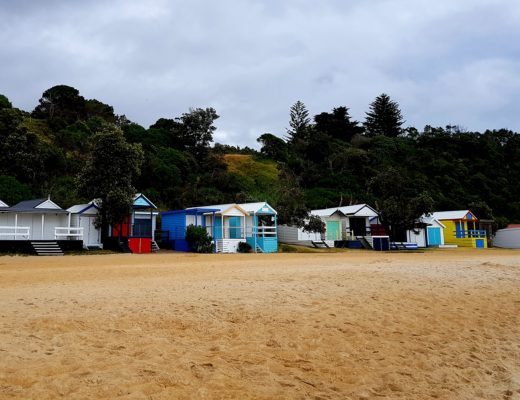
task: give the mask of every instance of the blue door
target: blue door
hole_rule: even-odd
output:
[[[463,238],[465,237],[464,232],[464,222],[460,221],[455,223],[456,231],[456,238]]]
[[[437,227],[427,227],[428,245],[431,246],[437,246],[441,245],[441,228]]]
[[[214,226],[215,234],[215,240],[222,239],[222,217],[217,216],[216,218],[215,216],[215,228]]]
[[[239,239],[242,237],[241,232],[241,217],[235,216],[231,217],[230,216],[228,220],[229,222],[229,238],[232,239]]]

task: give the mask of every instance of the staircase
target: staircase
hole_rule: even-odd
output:
[[[264,252],[262,248],[262,247],[257,244],[256,247],[256,248],[255,252],[258,253],[262,253]]]
[[[317,248],[330,248],[329,244],[324,240],[322,241],[311,241],[312,245]]]
[[[160,250],[160,249],[156,241],[154,240],[152,240],[151,245],[151,250],[152,252],[156,252]]]
[[[361,244],[364,248],[369,250],[373,250],[373,246],[372,243],[369,242],[366,237],[362,236],[356,236],[356,238]]]
[[[63,256],[64,254],[58,243],[55,241],[40,241],[36,242],[30,242],[33,248],[38,256]]]

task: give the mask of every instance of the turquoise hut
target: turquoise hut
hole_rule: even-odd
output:
[[[277,214],[277,212],[266,202],[257,202],[255,203],[248,203],[240,204],[240,207],[247,211],[248,215],[246,219],[246,224],[248,228],[246,230],[246,240],[255,252],[272,253],[278,250]]]

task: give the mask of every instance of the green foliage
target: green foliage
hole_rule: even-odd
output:
[[[274,160],[283,162],[287,160],[288,156],[287,143],[286,145],[285,141],[269,133],[263,133],[257,140],[258,143],[262,144],[261,154],[266,157]]]
[[[290,109],[290,121],[289,123],[290,127],[287,131],[287,141],[292,144],[293,144],[301,140],[306,141],[308,132],[307,130],[311,122],[309,117],[309,113],[304,103],[298,100]]]
[[[278,186],[278,171],[276,163],[271,160],[261,159],[256,159],[250,155],[226,154],[224,158],[226,169],[226,174],[229,174],[234,180],[234,184],[236,193],[242,193],[241,199],[230,199],[233,201],[265,200],[269,202],[276,202],[277,198],[275,191]]]
[[[376,208],[379,211],[381,223],[391,232],[391,237],[395,240],[399,240],[398,237],[404,231],[414,228],[417,220],[422,214],[428,214],[433,211],[434,201],[426,189],[426,185],[419,182],[413,183],[411,177],[406,174],[404,170],[391,167],[377,174],[369,183],[369,191],[373,195]]]
[[[42,194],[50,194],[53,201],[58,204],[63,208],[67,208],[73,205],[81,203],[82,200],[78,193],[77,179],[74,176],[66,175],[57,176],[46,181],[41,190]]]
[[[324,234],[326,231],[326,225],[321,218],[318,217],[314,215],[311,215],[308,220],[303,226],[303,230],[310,233],[317,233]]]
[[[116,118],[113,107],[94,99],[85,101],[85,113],[87,118],[92,118],[96,117],[101,119],[105,122],[115,124],[116,122]]]
[[[279,183],[277,193],[277,200],[274,205],[278,213],[278,223],[292,225],[303,226],[308,215],[308,209],[305,203],[304,193],[298,182],[296,175],[286,168],[282,168],[280,171]]]
[[[324,134],[330,137],[330,139],[336,139],[348,142],[350,142],[355,135],[363,133],[363,128],[357,125],[360,123],[357,121],[351,121],[349,116],[347,107],[337,107],[332,110],[332,113],[328,113],[324,112],[315,116],[314,118],[315,122],[315,130]]]
[[[318,209],[327,208],[332,205],[339,204],[339,198],[337,189],[333,189],[321,187],[314,187],[305,190],[305,204],[311,209]]]
[[[29,199],[32,197],[32,193],[30,187],[20,182],[15,178],[11,176],[7,176],[3,175],[5,176],[0,176],[0,199],[10,206],[16,204],[21,201]]]
[[[186,228],[186,233],[185,237],[192,251],[199,253],[211,253],[213,250],[212,238],[208,233],[205,227],[190,225]]]
[[[47,119],[54,128],[62,128],[69,124],[76,122],[79,119],[83,119],[87,116],[86,109],[86,103],[84,98],[80,95],[78,90],[72,87],[65,85],[57,85],[45,91],[39,101],[39,105],[34,110],[32,114],[36,118]]]
[[[237,249],[238,252],[241,253],[251,253],[252,251],[252,247],[246,242],[239,242]]]
[[[121,130],[113,126],[108,127],[97,133],[90,139],[90,154],[85,166],[79,175],[78,180],[80,194],[91,199],[98,199],[101,210],[102,225],[116,225],[122,222],[131,212],[134,195],[136,191],[132,184],[133,180],[140,175],[144,155],[140,145],[127,143]]]
[[[311,117],[302,101],[291,106],[286,141],[272,134],[261,135],[262,151],[219,143],[210,148],[218,115],[214,109],[195,108],[177,117],[161,118],[148,129],[114,113],[113,107],[95,99],[85,100],[76,88],[60,85],[45,91],[32,115],[13,107],[6,97],[0,95],[0,175],[4,176],[2,199],[10,204],[19,200],[49,194],[62,206],[110,195],[112,203],[126,213],[130,196],[136,191],[146,192],[162,209],[175,209],[198,205],[267,200],[279,211],[278,222],[302,225],[308,217],[308,208],[322,208],[366,202],[384,211],[384,219],[404,226],[422,210],[472,209],[479,218],[495,218],[501,227],[509,222],[520,222],[520,135],[507,129],[468,132],[456,125],[402,129],[403,118],[397,104],[386,95],[378,96],[369,107],[365,123],[366,131],[350,117],[348,107],[340,106]],[[101,132],[114,131],[114,123],[122,131],[116,140],[100,139]],[[86,181],[74,181],[80,174]],[[113,212],[109,218],[119,218]]]
[[[373,136],[382,135],[391,137],[395,137],[402,133],[402,129],[401,127],[404,122],[398,103],[392,100],[387,94],[383,93],[377,97],[370,105],[370,110],[366,114],[366,119],[364,124],[366,131],[369,136]]]
[[[5,95],[0,94],[0,109],[8,108],[12,108],[12,104],[11,103]]]

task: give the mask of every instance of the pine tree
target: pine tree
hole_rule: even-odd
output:
[[[382,135],[390,137],[395,137],[402,133],[402,129],[401,127],[404,122],[398,103],[392,100],[388,95],[383,93],[377,97],[370,105],[370,111],[366,113],[366,119],[364,124],[367,136],[373,136]]]
[[[287,129],[287,133],[286,140],[290,143],[294,143],[298,139],[305,139],[310,122],[309,113],[304,103],[298,100],[290,109],[290,129]]]

